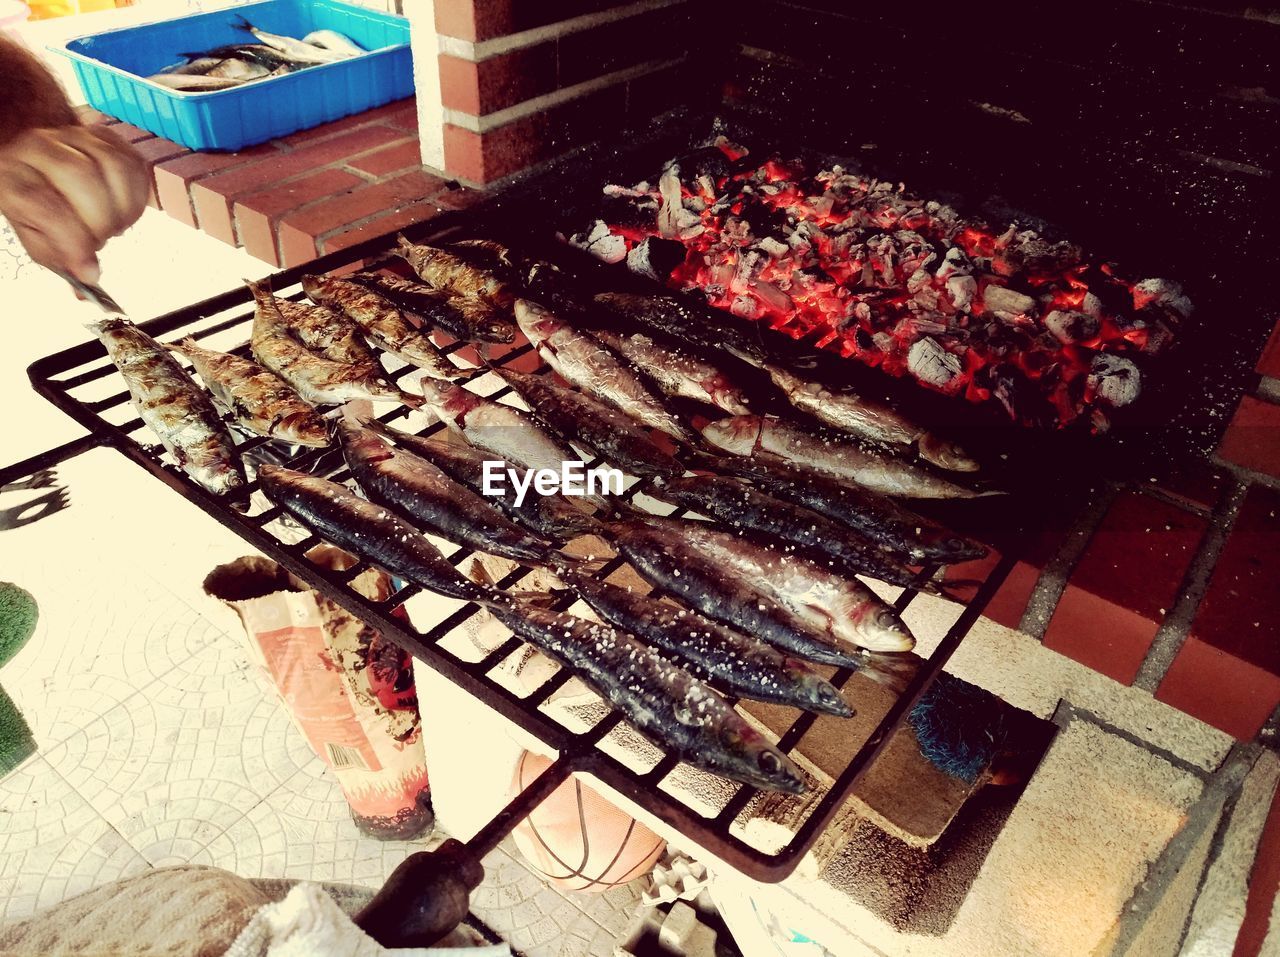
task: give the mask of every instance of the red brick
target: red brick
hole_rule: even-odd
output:
[[[305,206],[359,186],[365,182],[358,177],[341,169],[326,169],[282,185],[248,195],[235,202],[234,211],[237,237],[242,246],[252,255],[274,265],[281,265],[276,242],[277,222],[279,217]]]
[[[1189,636],[1157,689],[1155,697],[1241,740],[1252,740],[1280,702],[1280,678]]]
[[[416,137],[375,151],[348,163],[351,168],[378,177],[416,167],[422,166],[420,144]]]
[[[452,175],[477,183],[491,182],[533,165],[549,157],[555,147],[550,131],[550,117],[544,113],[528,116],[480,135],[449,123],[444,126],[445,169]]]
[[[155,168],[156,189],[161,206],[168,214],[194,228],[196,221],[189,193],[190,184],[208,175],[276,153],[276,148],[269,146],[260,146],[236,153],[191,153],[159,163]]]
[[[1244,919],[1237,937],[1232,957],[1259,957],[1271,923],[1273,904],[1280,891],[1280,789],[1273,796],[1249,878]]]
[[[278,228],[280,253],[285,265],[292,266],[315,257],[319,251],[319,239],[342,231],[350,225],[380,214],[399,211],[408,204],[437,192],[446,186],[444,181],[423,172],[412,172],[383,182],[367,185],[281,218]]]
[[[437,214],[438,208],[429,200],[416,203],[399,211],[390,212],[353,229],[330,236],[321,241],[321,252],[326,254],[349,247],[368,239],[401,230],[412,225],[426,220]]]
[[[1217,451],[1217,455],[1224,461],[1280,478],[1280,406],[1246,395],[1242,399]]]
[[[133,147],[149,165],[153,166],[158,163],[185,155],[191,151],[169,140],[158,138],[152,138],[134,143]]]
[[[475,41],[513,33],[513,0],[439,0],[435,5],[436,30],[442,35]]]
[[[1280,491],[1255,485],[1248,490],[1232,529],[1215,566],[1206,592],[1191,627],[1191,633],[1208,645],[1280,677],[1280,562]]]
[[[1266,344],[1256,366],[1256,371],[1262,375],[1267,377],[1280,379],[1280,323],[1277,323]]]
[[[1227,477],[1226,471],[1206,461],[1172,463],[1168,473],[1154,477],[1149,486],[1185,504],[1211,510],[1216,507],[1226,487]]]
[[[1125,685],[1131,684],[1138,672],[1156,634],[1159,625],[1146,617],[1082,589],[1069,586],[1060,599],[1044,637],[1044,645]]]
[[[416,102],[413,96],[359,113],[340,118],[321,125],[293,133],[273,142],[279,145],[295,148],[311,144],[338,134],[371,125],[400,125],[405,115],[416,115]]]
[[[418,117],[416,99],[409,99],[390,106],[398,107],[388,113],[384,121],[385,124],[406,131],[415,137],[419,135]]]
[[[136,143],[154,136],[148,131],[126,123],[120,122],[111,126],[112,131],[130,143]]]
[[[499,111],[552,91],[557,87],[557,63],[555,42],[547,42],[485,59],[478,63],[445,55],[439,56],[443,106],[477,116]]]
[[[1207,528],[1205,520],[1182,509],[1158,500],[1131,492],[1122,492],[1112,504],[1071,574],[1068,590],[1081,589],[1159,624],[1176,599],[1181,582]]]
[[[192,185],[191,194],[199,225],[202,230],[230,244],[236,243],[231,215],[231,204],[240,197],[315,170],[339,160],[345,160],[401,139],[401,133],[387,127],[370,126],[357,129],[317,143],[208,176]]]
[[[486,195],[481,191],[469,189],[464,186],[443,192],[432,198],[432,202],[441,210],[460,210],[468,208],[485,199]]]

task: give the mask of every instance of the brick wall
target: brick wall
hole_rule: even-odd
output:
[[[198,153],[87,109],[81,111],[84,121],[107,123],[130,142],[152,164],[152,203],[177,219],[272,264],[288,267],[429,218],[441,210],[463,208],[480,196],[421,167],[415,102],[410,99],[346,118],[235,153]]]
[[[443,164],[448,174],[471,184],[489,184],[684,104],[702,102],[715,88],[690,55],[702,32],[695,26],[703,7],[694,0],[536,0],[435,0],[434,16],[439,48],[440,112]],[[424,111],[424,124],[435,122]]]

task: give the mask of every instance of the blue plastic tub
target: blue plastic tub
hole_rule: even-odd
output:
[[[412,95],[414,91],[407,19],[334,0],[267,0],[155,23],[113,30],[74,39],[53,48],[69,57],[88,101],[95,109],[195,150],[237,150]],[[180,61],[183,53],[199,52],[227,44],[256,41],[237,26],[241,17],[265,31],[300,38],[317,29],[333,29],[348,36],[370,53],[221,91],[196,93],[172,91],[144,78]]]

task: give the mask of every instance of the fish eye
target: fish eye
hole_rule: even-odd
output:
[[[757,762],[760,769],[768,773],[777,773],[781,768],[781,763],[777,755],[770,751],[762,751],[758,757]]]
[[[876,614],[876,622],[878,626],[888,629],[895,629],[899,627],[899,622],[897,617],[890,609],[882,608]]]

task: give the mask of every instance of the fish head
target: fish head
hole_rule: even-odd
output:
[[[742,721],[720,722],[715,739],[720,746],[717,753],[707,755],[711,764],[728,773],[734,778],[764,789],[794,794],[800,794],[807,788],[802,773],[792,761],[760,733]]]
[[[380,461],[391,457],[394,453],[389,444],[381,437],[366,427],[354,416],[345,414],[338,418],[335,428],[336,434],[349,463]]]
[[[909,651],[914,647],[915,639],[907,626],[892,608],[879,602],[860,601],[861,609],[853,616],[854,630],[853,640],[860,646],[870,651],[889,652]]]
[[[812,708],[822,713],[848,718],[854,714],[854,710],[843,697],[840,691],[805,662],[795,658],[786,658],[783,663],[783,670],[803,691]]]
[[[326,297],[328,282],[327,277],[315,275],[304,275],[300,281],[303,290],[308,297],[318,304]]]
[[[278,422],[276,428],[279,433],[288,437],[293,441],[299,444],[317,448],[327,447],[331,441],[329,427],[323,418],[312,412],[299,412],[287,415]]]
[[[446,414],[461,418],[481,403],[481,399],[461,386],[451,382],[424,376],[420,381],[424,401],[443,417]]]
[[[517,299],[514,305],[515,318],[521,330],[535,346],[542,344],[557,332],[566,327],[549,311],[537,303],[524,299]]]
[[[924,461],[949,471],[966,472],[975,472],[980,470],[980,464],[956,443],[938,437],[930,433],[926,433],[918,439],[918,449],[920,456]]]
[[[713,421],[702,428],[702,436],[715,446],[733,454],[748,455],[757,448],[763,424],[761,417],[749,415],[739,415]]]

